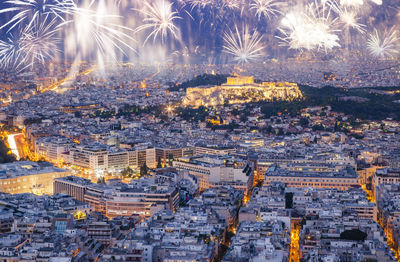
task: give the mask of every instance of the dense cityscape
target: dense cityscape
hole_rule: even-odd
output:
[[[394,0],[66,0],[3,0],[0,4],[0,261],[80,262],[93,261],[193,262],[317,262],[400,261],[400,4]]]

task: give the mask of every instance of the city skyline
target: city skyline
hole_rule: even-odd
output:
[[[0,261],[87,262],[138,261],[145,262],[335,262],[400,261],[400,3],[396,0],[1,0],[0,5]]]

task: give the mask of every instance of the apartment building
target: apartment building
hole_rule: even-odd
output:
[[[202,155],[201,156],[181,158],[173,162],[173,166],[178,170],[187,171],[188,173],[197,177],[199,181],[199,187],[201,191],[209,188],[230,185],[236,189],[244,191],[245,195],[249,191],[253,184],[254,166],[252,162],[231,156]]]
[[[307,169],[301,170],[300,169],[296,170],[284,168],[274,165],[269,168],[265,174],[264,186],[269,186],[273,182],[281,182],[285,183],[287,187],[302,187],[325,188],[335,188],[339,190],[347,190],[356,187],[360,187],[358,181],[358,177],[356,171],[351,167],[344,168],[340,170],[327,172]]]
[[[73,177],[59,178],[54,183],[55,193],[65,193],[77,199],[81,199],[92,207],[94,211],[101,212],[110,218],[118,216],[130,216],[149,217],[158,211],[163,209],[174,210],[178,207],[180,199],[178,191],[174,183],[156,183],[154,179],[146,178],[131,181],[131,184],[115,183],[112,185],[103,185],[91,183],[89,180]]]

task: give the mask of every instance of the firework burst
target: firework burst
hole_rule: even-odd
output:
[[[339,21],[346,27],[344,28],[348,30],[351,28],[356,30],[361,33],[365,33],[365,29],[366,25],[363,24],[358,22],[360,19],[357,15],[357,11],[352,8],[342,7],[338,2],[334,0],[329,0],[328,4],[332,9],[339,17]]]
[[[355,11],[351,10],[347,10],[345,7],[344,9],[339,11],[339,16],[341,23],[346,27],[344,28],[349,29],[351,28],[356,30],[361,33],[365,33],[365,29],[366,27],[365,25],[358,22],[359,20],[359,18],[355,15],[357,15]]]
[[[22,54],[20,46],[18,39],[15,39],[13,35],[11,35],[6,39],[8,40],[4,41],[0,40],[0,68],[3,69],[17,69],[21,66],[21,62]]]
[[[239,31],[237,26],[235,26],[235,31],[230,30],[224,34],[224,39],[223,52],[230,54],[234,56],[233,60],[239,63],[248,63],[252,61],[256,60],[261,57],[261,51],[266,47],[261,44],[262,37],[256,30],[251,34],[247,25],[242,32]]]
[[[179,28],[173,23],[178,19],[182,18],[178,16],[178,12],[172,11],[172,3],[170,3],[165,0],[158,0],[153,3],[145,2],[145,8],[141,10],[135,9],[145,16],[143,20],[144,24],[140,26],[136,29],[136,33],[145,30],[150,29],[152,30],[149,35],[145,38],[144,44],[151,38],[153,37],[153,41],[154,43],[158,36],[161,36],[161,41],[164,42],[168,35],[172,35],[177,40],[179,33]]]
[[[60,41],[56,36],[58,29],[55,25],[56,25],[56,20],[52,19],[49,23],[47,17],[42,21],[34,22],[34,26],[27,28],[22,32],[22,36],[20,40],[22,53],[26,56],[25,59],[25,63],[32,67],[35,63],[39,63],[44,64],[47,60],[51,60],[55,58],[55,55],[59,52],[58,45]]]
[[[189,5],[191,6],[192,10],[197,7],[202,9],[207,8],[207,7],[221,9],[219,8],[234,9],[240,9],[244,4],[245,3],[241,0],[188,0]]]
[[[279,8],[282,7],[283,3],[275,0],[253,0],[251,4],[250,5],[250,10],[254,10],[256,15],[259,21],[263,17],[270,19],[275,16],[276,16],[280,13]]]
[[[284,37],[277,37],[282,40],[281,45],[288,46],[292,49],[307,50],[317,50],[324,49],[325,51],[330,50],[336,47],[340,47],[339,38],[337,34],[340,30],[334,29],[334,25],[337,19],[333,19],[331,16],[331,9],[326,7],[325,5],[320,5],[315,2],[310,4],[303,11],[294,11],[289,13],[282,19],[280,28],[279,29],[283,36]]]
[[[340,0],[340,4],[343,6],[350,6],[355,7],[362,6],[364,4],[364,0]]]
[[[205,7],[213,5],[213,1],[211,0],[188,0],[187,2],[190,6],[192,10],[195,8],[205,8]]]
[[[365,1],[363,0],[340,0],[340,2],[339,2],[341,6],[345,6],[349,7],[358,8],[362,7],[365,3]],[[369,1],[377,5],[382,5],[382,0],[371,0]]]
[[[8,32],[18,25],[28,24],[25,26],[28,30],[33,26],[34,20],[41,15],[47,16],[52,15],[63,20],[64,22],[64,14],[71,14],[75,11],[76,6],[73,0],[7,0],[3,2],[11,6],[0,10],[0,14],[5,13],[14,13],[15,15],[7,22],[3,24],[0,28],[1,29],[9,26]]]
[[[119,23],[122,18],[119,14],[111,14],[109,8],[104,1],[99,1],[98,6],[93,8],[92,1],[89,6],[76,8],[73,18],[59,25],[65,28],[66,35],[65,46],[66,44],[65,51],[69,54],[74,56],[78,53],[81,58],[90,57],[95,54],[99,63],[104,57],[115,61],[118,60],[118,55],[120,54],[124,55],[128,50],[135,51],[132,47],[131,43],[135,41],[130,35],[135,31]]]
[[[367,41],[367,49],[371,55],[377,58],[392,58],[399,54],[398,47],[399,42],[400,38],[397,31],[393,28],[389,30],[385,30],[382,34],[376,28],[373,33],[369,34],[369,37]]]
[[[58,47],[59,40],[56,36],[57,31],[55,18],[49,21],[48,16],[41,20],[37,17],[32,23],[31,27],[25,27],[18,37],[14,37],[11,33],[7,40],[8,41],[0,41],[0,63],[1,67],[13,70],[22,70],[26,68],[31,67],[36,64],[44,64],[46,61],[54,59],[55,55],[59,52]]]

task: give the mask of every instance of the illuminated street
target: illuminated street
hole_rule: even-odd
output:
[[[8,144],[12,153],[13,153],[16,157],[18,161],[21,157],[20,156],[19,149],[18,149],[15,137],[19,135],[20,134],[11,134],[7,136]]]
[[[291,235],[290,248],[290,256],[289,261],[292,262],[298,262],[300,261],[299,248],[299,237],[300,229],[299,225],[294,225],[291,230],[290,237]]]

